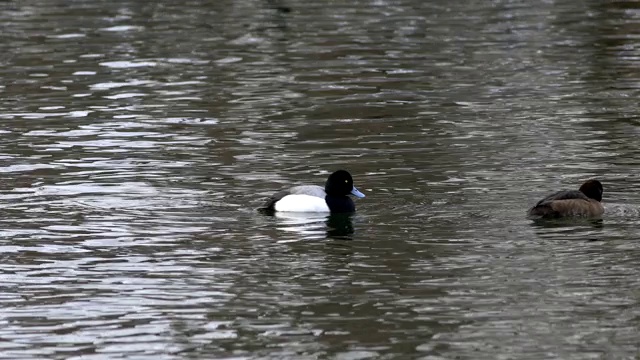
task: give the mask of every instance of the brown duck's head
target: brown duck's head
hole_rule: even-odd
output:
[[[579,192],[580,191],[588,197],[598,201],[602,201],[603,187],[601,183],[597,180],[588,180],[579,188]]]

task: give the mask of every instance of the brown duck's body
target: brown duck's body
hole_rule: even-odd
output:
[[[578,191],[563,191],[557,192],[546,197],[540,201],[528,211],[528,216],[547,218],[576,217],[583,217],[596,218],[601,216],[604,212],[604,208],[601,203],[603,190],[601,183],[596,180],[589,180],[582,185]]]

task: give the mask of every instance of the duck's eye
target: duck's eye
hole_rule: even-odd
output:
[[[348,183],[348,180],[345,180],[345,183]]]

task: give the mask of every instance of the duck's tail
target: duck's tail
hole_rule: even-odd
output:
[[[531,208],[528,212],[528,216],[536,218],[557,218],[561,217],[561,213],[553,209],[551,203],[542,203],[544,204],[539,204]]]

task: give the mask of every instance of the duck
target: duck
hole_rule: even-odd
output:
[[[579,190],[565,190],[554,193],[542,199],[527,212],[530,217],[547,218],[582,217],[595,218],[601,217],[604,212],[604,208],[602,204],[603,186],[598,180],[592,180],[587,181],[580,186]]]
[[[366,196],[355,187],[351,174],[345,170],[338,170],[330,174],[323,187],[315,185],[304,185],[296,186],[277,192],[267,200],[262,210],[268,212],[302,212],[325,213],[351,213],[355,212],[355,205],[352,199],[347,195],[352,195],[358,198],[363,198]]]

